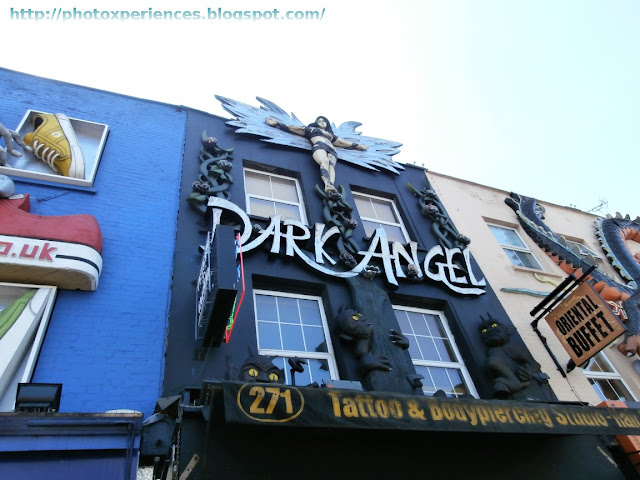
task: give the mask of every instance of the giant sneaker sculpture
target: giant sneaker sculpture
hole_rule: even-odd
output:
[[[55,171],[64,176],[81,179],[85,179],[85,161],[77,137],[70,120],[66,115],[59,113],[53,114],[39,113],[34,115],[32,120],[34,131],[24,135],[24,141],[26,145],[33,148],[34,155],[48,165]]]
[[[92,291],[96,289],[102,266],[102,232],[96,219],[92,215],[79,214],[63,216],[43,216],[30,213],[30,199],[28,194],[6,195],[13,192],[12,181],[7,177],[0,174],[0,186],[5,198],[0,198],[0,282],[26,283],[54,285],[64,289],[76,289]]]

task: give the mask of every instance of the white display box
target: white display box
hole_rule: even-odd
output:
[[[74,129],[84,156],[85,164],[85,179],[66,177],[56,172],[45,163],[37,158],[32,154],[26,152],[20,157],[8,156],[7,166],[0,166],[0,174],[22,177],[64,184],[88,187],[93,186],[104,146],[108,135],[108,125],[70,117],[71,124]],[[32,118],[39,113],[50,113],[28,110],[16,130],[23,138],[26,133],[34,131]],[[15,149],[22,151],[19,146]]]

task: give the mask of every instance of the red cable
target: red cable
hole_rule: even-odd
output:
[[[240,241],[240,234],[237,234],[236,239],[238,243],[240,260],[240,266],[242,285],[242,289],[240,299],[237,306],[231,326],[225,333],[225,343],[228,343],[240,308],[242,303],[245,291],[244,269],[243,264],[242,245]]]

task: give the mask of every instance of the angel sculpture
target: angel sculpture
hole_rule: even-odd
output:
[[[363,150],[367,150],[368,147],[351,141],[344,140],[334,135],[333,131],[327,118],[323,116],[319,116],[314,123],[312,123],[305,127],[294,125],[287,125],[280,122],[275,118],[271,117],[267,117],[265,121],[269,125],[284,131],[303,136],[311,142],[312,146],[311,150],[313,159],[320,167],[321,177],[325,186],[324,191],[332,198],[340,197],[340,194],[334,185],[335,177],[335,168],[337,161],[337,154],[334,146],[350,149]]]
[[[399,152],[400,143],[360,135],[356,130],[361,124],[357,122],[346,122],[338,127],[330,124],[326,117],[320,116],[311,124],[305,126],[294,114],[290,116],[274,103],[260,97],[256,97],[263,106],[258,108],[220,96],[216,96],[225,110],[234,115],[236,119],[226,123],[231,126],[239,127],[235,133],[247,133],[261,136],[266,142],[295,147],[312,151],[312,158],[319,165],[325,191],[328,196],[339,197],[340,195],[335,185],[335,167],[338,159],[366,168],[377,171],[381,168],[396,173],[404,167],[390,158]]]

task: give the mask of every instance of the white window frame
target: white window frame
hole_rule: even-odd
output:
[[[364,216],[359,211],[360,218],[364,220],[382,225],[382,226],[387,225],[400,228],[405,240],[407,243],[411,241],[407,230],[394,200],[387,198],[364,193],[357,191],[353,191],[354,202],[356,197],[361,197],[391,204],[393,212],[399,223],[388,222]],[[368,233],[364,232],[369,236],[372,236],[374,232]],[[374,211],[375,209],[375,205],[373,205]]]
[[[498,225],[493,223],[487,222],[490,231],[493,237],[503,249],[510,250],[530,255],[531,257],[539,267],[539,268],[528,267],[523,265],[516,265],[511,258],[507,255],[508,258],[513,265],[518,268],[523,268],[531,270],[535,270],[544,271],[544,269],[539,261],[532,251],[528,247],[526,243],[515,228],[502,225]],[[509,230],[515,233],[525,247],[519,247],[511,245],[506,245],[500,242],[498,238],[495,235],[491,227],[499,228],[500,229]]]
[[[317,296],[305,295],[286,292],[254,289],[253,294],[256,336],[258,347],[258,353],[261,355],[288,358],[296,357],[302,359],[314,359],[327,361],[329,368],[328,374],[332,380],[339,380],[339,375],[333,348],[325,310],[321,297]],[[257,295],[309,300],[318,302],[327,352],[304,351],[273,349],[261,348],[258,327]],[[290,377],[290,372],[285,369],[285,375],[288,384]]]
[[[250,210],[250,199],[253,198],[293,206],[297,206],[299,213],[301,222],[306,225],[307,224],[306,209],[304,204],[304,200],[298,179],[294,177],[267,172],[255,168],[243,167],[243,175],[245,178],[245,184],[246,186],[246,173],[249,172],[268,177],[282,178],[294,182],[299,200],[299,202],[293,202],[279,199],[275,197],[267,197],[260,195],[249,193],[245,187],[245,199],[247,211],[248,214],[252,214]]]
[[[16,288],[23,289],[34,289],[40,291],[45,300],[38,317],[28,331],[25,323],[21,325],[17,323],[7,331],[0,341],[0,365],[3,369],[10,368],[11,371],[2,370],[3,377],[0,386],[0,411],[10,411],[14,408],[16,392],[18,383],[27,383],[31,381],[34,373],[36,364],[53,310],[57,293],[57,287],[49,286],[0,282],[0,291]],[[15,327],[20,329],[11,331]]]
[[[0,174],[33,179],[50,182],[89,188],[93,186],[108,134],[108,125],[70,117],[71,124],[75,131],[85,160],[85,179],[80,179],[63,176],[55,172],[46,164],[31,153],[25,152],[19,157],[13,157],[9,155],[6,166],[0,166]],[[33,110],[28,110],[22,119],[16,130],[22,138],[27,133],[33,131],[32,118],[39,113],[50,113]],[[19,146],[18,150],[22,152]]]
[[[604,352],[605,351],[601,351],[591,358],[587,367],[583,369],[584,375],[590,380],[614,380],[618,381],[622,384],[629,394],[631,398],[619,398],[613,400],[630,401],[637,401],[636,397],[615,367],[610,361]],[[588,366],[592,363],[596,361],[597,358],[607,365],[606,366],[610,368],[611,372],[600,372],[588,370]],[[607,399],[599,388],[597,383],[591,383],[592,386],[600,398],[604,401],[613,399]]]
[[[412,362],[416,366],[447,368],[458,370],[463,378],[470,395],[479,398],[478,393],[458,348],[456,344],[455,339],[450,329],[447,318],[442,311],[398,305],[393,305],[393,309],[399,311],[404,311],[437,316],[440,320],[451,347],[458,361],[454,362],[448,361],[441,361],[427,360],[412,358]],[[409,338],[410,332],[401,332]],[[433,392],[425,392],[427,394],[432,396]]]

